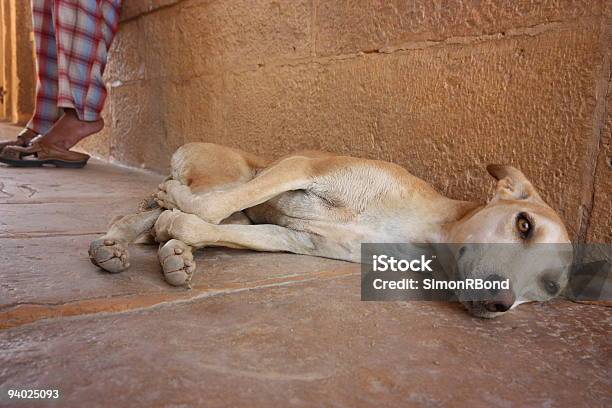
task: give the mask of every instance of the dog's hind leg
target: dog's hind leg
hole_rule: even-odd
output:
[[[111,273],[117,273],[126,269],[130,266],[129,259],[128,245],[133,242],[144,233],[152,228],[163,210],[158,208],[126,216],[120,218],[113,223],[107,233],[90,244],[89,253],[90,258],[93,264]]]
[[[304,156],[295,156],[283,159],[263,170],[253,178],[247,182],[231,185],[224,189],[213,190],[196,193],[191,186],[186,185],[176,180],[170,180],[161,185],[157,195],[157,202],[161,207],[169,209],[178,209],[184,212],[196,215],[208,222],[218,224],[228,217],[235,213],[262,203],[286,191],[305,189],[312,183],[311,173],[313,160]]]

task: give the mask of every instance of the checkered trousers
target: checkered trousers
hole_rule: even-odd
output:
[[[33,22],[37,61],[37,87],[35,112],[27,127],[41,134],[47,132],[61,114],[61,108],[74,108],[82,121],[94,121],[99,119],[106,96],[106,90],[102,76],[105,66],[110,45],[118,27],[121,0],[32,0]]]

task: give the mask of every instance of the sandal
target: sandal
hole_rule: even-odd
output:
[[[86,154],[60,149],[50,144],[45,143],[43,140],[36,140],[26,147],[13,145],[5,147],[0,154],[0,162],[8,164],[17,167],[41,167],[45,165],[53,165],[57,167],[70,168],[81,168],[85,166],[90,156]]]
[[[0,153],[6,146],[17,146],[26,147],[30,144],[31,140],[38,136],[36,132],[28,128],[25,128],[20,131],[15,140],[6,141],[0,142]]]

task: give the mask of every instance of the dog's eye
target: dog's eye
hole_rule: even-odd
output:
[[[551,295],[555,295],[559,291],[559,287],[558,283],[555,282],[550,280],[545,280],[544,283],[545,290]]]
[[[516,227],[518,231],[521,238],[525,239],[530,236],[533,229],[532,221],[529,218],[525,213],[520,213],[516,219]]]

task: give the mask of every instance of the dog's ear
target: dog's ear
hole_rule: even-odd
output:
[[[514,167],[505,165],[492,164],[487,166],[487,170],[497,181],[496,193],[493,200],[499,199],[508,200],[524,200],[536,202],[543,202],[543,201],[533,186],[520,170]]]

